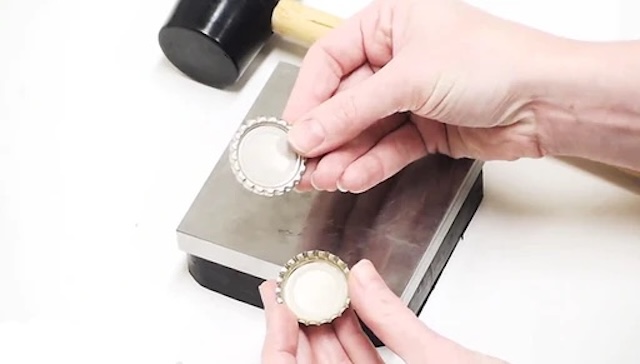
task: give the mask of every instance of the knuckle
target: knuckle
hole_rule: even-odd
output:
[[[340,117],[342,125],[340,125],[344,128],[348,127],[350,121],[357,119],[359,112],[357,104],[356,97],[352,92],[344,92],[341,99],[340,106]]]
[[[321,39],[314,43],[308,50],[305,57],[307,59],[324,60],[326,64],[329,68],[334,76],[340,79],[344,76],[345,72],[339,61],[330,49],[326,39]]]
[[[370,164],[368,173],[370,178],[375,181],[381,181],[385,179],[387,175],[387,169],[385,161],[390,156],[379,152],[374,153],[370,153]],[[379,289],[383,289],[380,286]]]
[[[383,327],[393,323],[397,314],[394,303],[386,294],[379,299],[377,307],[377,315],[372,318],[375,323],[377,327]]]
[[[337,95],[331,105],[326,105],[326,109],[322,109],[327,121],[324,125],[326,133],[337,139],[346,140],[355,137],[354,132],[357,128],[356,121],[359,113],[355,98],[349,90]]]

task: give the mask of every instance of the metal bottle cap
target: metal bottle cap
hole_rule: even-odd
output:
[[[279,303],[285,303],[297,318],[299,322],[305,325],[320,325],[331,322],[342,315],[350,303],[348,288],[348,279],[349,269],[346,263],[336,256],[326,251],[312,250],[297,255],[286,263],[279,273],[277,280],[276,296]]]
[[[300,181],[305,169],[305,159],[296,153],[289,145],[287,138],[290,127],[285,121],[272,117],[259,117],[254,119],[249,119],[242,123],[231,142],[229,155],[232,169],[238,181],[247,189],[257,194],[267,196],[281,195],[292,190]]]

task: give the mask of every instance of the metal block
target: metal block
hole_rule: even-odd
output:
[[[371,260],[392,290],[418,315],[451,254],[481,202],[483,194],[481,161],[453,159],[440,155],[430,155],[409,165],[398,174],[369,191],[359,194],[335,192],[289,193],[283,196],[267,197],[254,194],[244,188],[236,181],[229,164],[228,155],[224,152],[177,229],[178,247],[187,254],[189,271],[200,285],[236,300],[262,308],[257,286],[266,279],[275,278],[281,266],[297,253],[312,249],[329,250],[351,265],[364,258]],[[245,117],[280,116],[299,70],[296,66],[280,62]],[[377,346],[383,345],[365,326],[365,330]]]

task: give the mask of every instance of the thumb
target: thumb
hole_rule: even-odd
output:
[[[391,291],[377,272],[371,262],[363,260],[353,266],[349,275],[349,287],[352,307],[359,317],[378,338],[392,351],[403,359],[407,363],[423,363],[427,362],[448,363],[468,362],[462,358],[472,358],[475,353],[443,337],[431,330],[417,318],[415,314],[404,304],[398,296]]]
[[[294,123],[289,135],[289,141],[293,148],[302,155],[311,158],[319,156],[333,150],[358,136],[361,132],[379,120],[404,109],[409,100],[406,96],[410,94],[410,88],[407,80],[403,78],[404,73],[397,64],[397,59],[393,59],[377,72],[366,79],[336,94],[307,113],[299,120]]]

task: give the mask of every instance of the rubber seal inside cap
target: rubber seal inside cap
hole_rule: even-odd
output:
[[[346,264],[338,257],[328,252],[315,250],[299,254],[287,262],[278,276],[276,294],[278,302],[286,304],[300,322],[306,325],[319,325],[331,322],[342,314],[349,304],[348,276],[349,270]]]
[[[289,124],[279,119],[271,117],[261,117],[245,121],[240,127],[236,133],[230,147],[230,158],[233,171],[237,179],[244,187],[253,192],[262,195],[270,196],[283,194],[292,190],[299,182],[305,169],[305,160],[292,149],[288,142]]]

